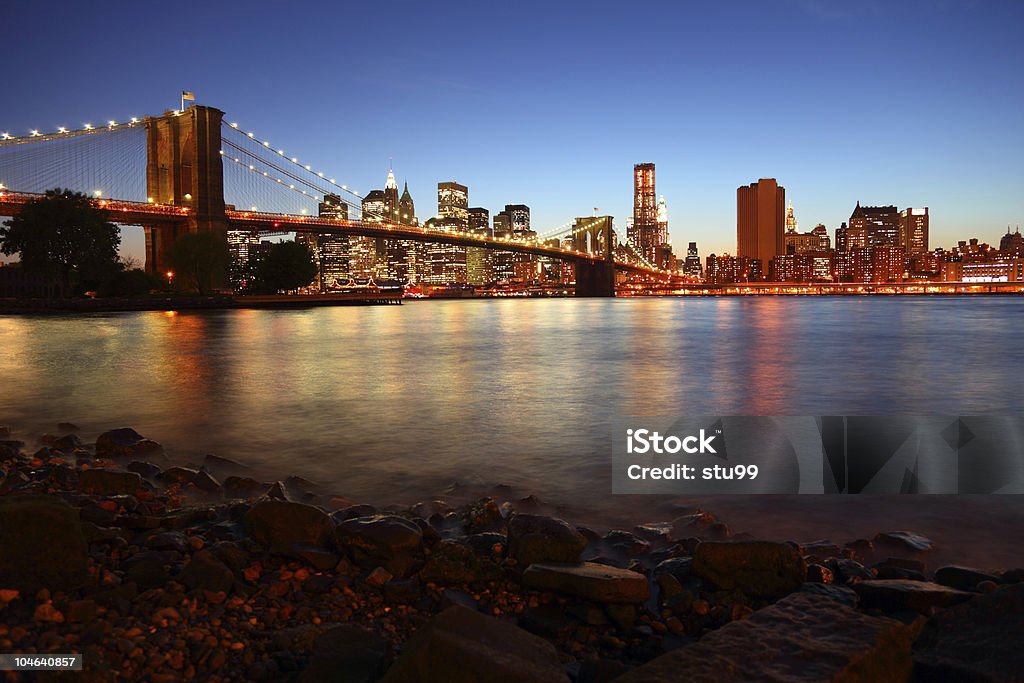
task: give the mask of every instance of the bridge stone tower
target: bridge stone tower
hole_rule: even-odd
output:
[[[589,251],[598,257],[593,262],[577,261],[575,268],[576,284],[575,296],[580,297],[613,297],[615,293],[615,271],[613,255],[612,216],[601,216],[599,217],[577,218],[575,222],[578,226],[587,223],[585,228],[574,232],[574,249],[581,251],[588,251],[588,237],[589,239]]]
[[[189,220],[186,226],[144,226],[146,239],[146,271],[153,273],[166,272],[166,252],[181,233],[211,231],[225,234],[227,229],[224,198],[223,169],[221,157],[221,125],[224,112],[211,107],[191,106],[185,111],[147,119],[147,196],[156,203],[190,208]]]

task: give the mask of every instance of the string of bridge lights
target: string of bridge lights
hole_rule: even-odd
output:
[[[29,141],[39,138],[47,138],[58,139],[64,136],[71,136],[132,128],[144,123],[144,119],[137,117],[132,117],[128,120],[120,123],[116,120],[109,120],[104,124],[94,125],[90,123],[84,123],[81,128],[71,129],[65,126],[58,126],[56,130],[51,132],[44,132],[40,129],[32,129],[28,131],[28,135],[21,136],[13,135],[9,132],[0,133],[0,142],[8,142],[15,143]]]
[[[337,183],[336,178],[328,178],[323,171],[314,170],[311,165],[305,165],[299,162],[298,157],[288,157],[283,149],[274,149],[269,141],[258,138],[254,132],[244,132],[236,121],[226,125],[226,126],[249,139],[259,143],[264,147],[273,151],[281,158],[286,160],[308,172],[312,173],[332,186],[361,199],[363,198],[358,191],[350,188],[346,185]]]

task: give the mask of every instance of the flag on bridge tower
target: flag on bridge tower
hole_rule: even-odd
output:
[[[185,107],[185,102],[188,101],[195,102],[195,94],[191,91],[182,91],[181,98],[181,111],[184,111]]]

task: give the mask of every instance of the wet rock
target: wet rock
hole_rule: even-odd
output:
[[[505,521],[498,506],[493,499],[484,498],[469,506],[466,513],[465,528],[466,532],[471,534],[476,533],[505,531]]]
[[[419,573],[420,577],[424,581],[433,582],[443,585],[479,582],[501,579],[502,570],[491,561],[481,557],[466,545],[452,541],[441,541],[428,558]]]
[[[80,477],[80,487],[83,492],[98,495],[105,495],[134,494],[143,488],[142,477],[138,473],[103,469],[89,469],[81,472]]]
[[[76,424],[68,422],[60,422],[57,426],[58,431],[67,433],[68,432],[75,432],[81,430]]]
[[[228,476],[223,482],[223,491],[226,498],[249,498],[255,495],[263,488],[263,484],[250,477],[244,476]]]
[[[176,466],[167,469],[161,474],[159,478],[163,483],[170,484],[184,484],[191,483],[199,472],[191,468]]]
[[[854,608],[858,606],[859,602],[859,598],[856,592],[852,589],[846,586],[831,584],[804,582],[799,589],[800,592],[823,596],[833,599],[849,607]]]
[[[312,545],[302,544],[291,544],[286,546],[276,545],[271,548],[272,552],[304,562],[315,569],[325,571],[332,569],[338,564],[340,557],[335,553],[328,549]]]
[[[711,513],[700,511],[678,517],[672,521],[670,535],[673,540],[678,540],[693,537],[712,540],[723,540],[732,536],[728,526],[721,522]]]
[[[192,590],[200,589],[215,592],[221,591],[228,592],[234,581],[234,574],[227,566],[207,550],[200,550],[194,554],[191,560],[175,579]]]
[[[831,558],[843,555],[843,550],[837,543],[824,539],[823,539],[800,545],[800,553],[819,562]]]
[[[270,486],[268,490],[263,494],[266,499],[275,500],[287,501],[291,500],[291,496],[287,492],[283,484],[279,481],[275,481]]]
[[[939,584],[952,587],[960,590],[971,591],[975,590],[978,584],[984,581],[992,581],[998,583],[1001,579],[996,575],[984,570],[961,566],[949,565],[937,569],[934,576],[934,581]]]
[[[210,473],[216,477],[223,478],[230,476],[246,476],[251,472],[251,468],[233,460],[212,454],[205,454],[200,468]]]
[[[1024,650],[1021,646],[1021,636],[1024,632],[1024,585],[1019,584],[1000,588],[996,593],[977,596],[966,602],[948,608],[929,619],[914,646],[915,677],[919,681],[947,681],[998,682],[1019,681],[1024,670]]]
[[[908,558],[889,558],[875,564],[871,567],[878,579],[901,579],[921,581],[925,581],[924,570],[924,563],[920,560]]]
[[[211,474],[204,470],[200,470],[192,480],[192,484],[198,489],[207,493],[217,493],[221,491],[221,485]]]
[[[509,554],[516,559],[522,568],[540,562],[575,563],[586,545],[586,540],[577,530],[561,519],[527,514],[515,514],[508,523],[508,532]]]
[[[577,596],[600,603],[643,603],[649,596],[649,587],[647,579],[644,575],[629,570],[593,563],[586,562],[579,564],[564,564],[536,563],[529,566],[523,576],[523,584],[528,588],[557,591]]]
[[[313,646],[309,664],[297,679],[299,683],[371,683],[378,680],[388,667],[391,655],[389,643],[377,634],[352,625],[340,625],[329,629],[317,637]]]
[[[538,636],[551,639],[561,638],[569,635],[574,628],[574,623],[567,617],[567,611],[554,605],[539,605],[535,607],[528,607],[519,618],[517,622],[520,627]],[[603,617],[603,613],[595,607],[594,611]]]
[[[796,547],[790,544],[758,541],[723,542],[707,541],[697,545],[693,562],[693,573],[724,590],[739,590],[751,596],[770,598],[777,598],[797,590],[804,581],[807,573],[805,563]]]
[[[0,582],[3,588],[32,592],[42,588],[69,590],[82,586],[86,580],[87,544],[82,531],[77,511],[61,499],[32,495],[0,498]]]
[[[346,507],[335,511],[330,514],[331,518],[336,524],[346,520],[362,517],[370,517],[376,515],[378,511],[376,507],[366,504],[359,504]]]
[[[504,555],[508,547],[507,537],[502,534],[494,532],[483,532],[485,533],[473,534],[466,537],[466,542],[473,551],[480,555],[487,557]]]
[[[125,469],[130,472],[135,472],[145,479],[149,480],[153,480],[159,477],[161,470],[158,466],[148,462],[138,461],[133,461],[127,465]]]
[[[184,553],[189,547],[189,541],[183,533],[176,531],[163,532],[158,533],[146,539],[145,543],[146,547],[152,550],[172,550],[177,552]]]
[[[163,585],[171,578],[169,567],[177,564],[181,557],[180,553],[173,551],[142,551],[126,559],[123,564],[126,578],[143,589],[155,588]]]
[[[628,557],[637,557],[647,552],[650,548],[650,542],[646,541],[631,533],[619,530],[614,530],[607,533],[602,539],[603,543],[615,553],[624,555]]]
[[[822,565],[814,564],[808,565],[806,581],[814,583],[829,584],[833,583],[834,579],[834,574],[830,569]]]
[[[163,449],[161,445],[154,441],[147,439],[131,428],[121,428],[105,432],[98,437],[96,443],[96,453],[98,457],[125,457],[144,458],[155,453],[162,455]]]
[[[877,579],[860,581],[852,586],[860,597],[862,606],[869,609],[876,608],[885,611],[911,610],[926,614],[932,607],[946,607],[969,599],[972,594],[935,583],[924,581],[898,580],[886,580]]]
[[[556,650],[548,642],[513,625],[460,606],[455,606],[445,610],[419,629],[413,637],[403,645],[401,654],[380,683],[467,683],[478,681],[509,683],[516,681],[530,681],[534,683],[568,683]]]
[[[686,558],[670,558],[662,561],[654,568],[653,575],[658,576],[664,574],[669,574],[676,578],[682,584],[691,576],[693,563],[693,559],[689,557]]]
[[[52,445],[53,448],[63,452],[69,453],[74,451],[75,449],[82,448],[84,444],[78,436],[74,434],[68,434],[55,440]]]
[[[616,683],[652,683],[666,681],[713,681],[723,683],[756,680],[797,682],[804,681],[907,681],[912,671],[911,645],[916,628],[888,618],[868,616],[828,598],[796,592],[740,621],[732,622],[704,636],[696,644],[670,652],[615,679]]]
[[[844,559],[828,560],[824,565],[834,573],[836,583],[854,583],[863,580],[876,578],[874,572],[864,566],[860,563],[853,559],[843,558]]]
[[[394,575],[401,578],[407,576],[415,566],[421,563],[423,559],[422,533],[416,524],[398,516],[390,515],[375,515],[375,516],[350,519],[342,521],[335,530],[335,539],[339,549],[350,554],[353,560],[360,566],[368,569],[381,566]]]
[[[328,545],[333,529],[333,525],[329,517],[320,509],[309,505],[284,501],[263,500],[254,504],[244,515],[242,522],[246,532],[256,541],[268,547],[276,545],[289,546],[295,544],[306,544],[324,547]]]
[[[874,544],[876,548],[881,549],[914,553],[926,553],[934,549],[934,543],[929,539],[913,532],[905,531],[895,531],[876,534],[874,538]]]

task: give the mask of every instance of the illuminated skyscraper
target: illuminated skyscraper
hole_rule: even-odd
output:
[[[849,221],[846,236],[847,245],[850,250],[857,248],[869,248],[877,246],[899,246],[900,240],[899,215],[895,206],[861,206],[858,201]]]
[[[687,277],[696,278],[703,278],[703,268],[700,259],[696,242],[690,242],[687,249],[687,253],[683,268],[684,273]]]
[[[656,248],[666,240],[659,238],[657,197],[655,191],[655,163],[642,163],[634,165],[634,206],[632,227],[627,225],[627,239],[649,263],[656,263]]]
[[[785,253],[784,239],[785,189],[772,178],[767,178],[737,189],[737,257],[752,259],[760,262],[762,269],[767,268],[775,256]]]
[[[366,237],[351,237],[349,243],[349,261],[350,273],[352,277],[365,278],[377,275],[378,267],[378,242],[384,241]],[[362,212],[362,221],[367,222],[382,222],[385,214],[385,193],[381,190],[372,190],[363,198],[361,206]]]
[[[514,276],[514,254],[508,251],[496,250],[492,252],[492,274],[495,281],[506,283],[512,280]],[[497,239],[512,238],[511,218],[507,212],[503,211],[493,215],[493,236]]]
[[[318,267],[318,274],[314,284],[321,292],[343,285],[349,278],[349,236],[323,233],[315,236],[306,244],[314,254]],[[348,219],[348,206],[337,194],[326,194],[318,208],[318,217],[341,221]],[[296,234],[296,242],[301,235]]]
[[[455,181],[438,183],[438,215],[447,218],[453,218],[462,222],[463,229],[466,225],[468,220],[468,188]]]
[[[479,286],[485,285],[492,281],[492,250],[480,247],[468,247],[466,255],[467,277],[467,283]],[[493,237],[493,232],[489,220],[489,212],[486,208],[478,207],[468,208],[469,230],[474,233],[487,237]]]
[[[785,231],[787,234],[792,233],[796,233],[798,230],[798,224],[794,212],[792,201],[790,201],[786,210],[785,223]]]
[[[899,223],[899,246],[903,247],[906,254],[911,255],[921,254],[928,251],[929,237],[929,218],[928,207],[922,208],[908,208],[900,212]]]

